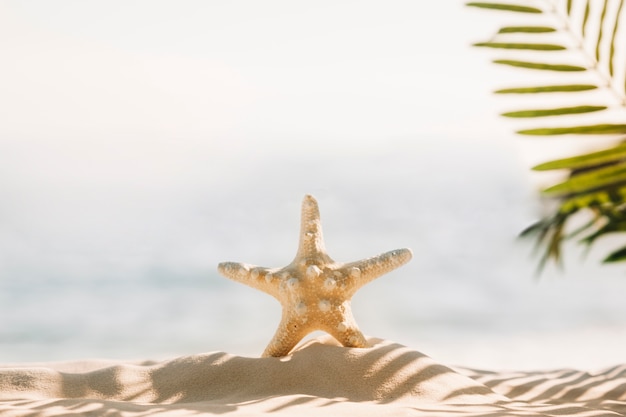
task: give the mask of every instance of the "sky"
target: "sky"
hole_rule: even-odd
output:
[[[402,179],[419,172],[423,178],[436,177],[440,194],[431,193],[428,182],[420,192],[439,200],[420,204],[417,225],[429,223],[428,209],[450,201],[450,216],[466,217],[429,236],[429,245],[463,255],[442,266],[429,259],[410,267],[414,273],[440,268],[462,271],[463,256],[477,256],[471,269],[477,275],[490,255],[481,252],[482,246],[514,251],[516,234],[541,214],[536,192],[547,177],[531,175],[528,168],[536,163],[595,145],[578,141],[523,139],[512,133],[521,124],[499,118],[497,114],[519,105],[509,98],[493,96],[492,89],[526,83],[526,73],[491,65],[492,52],[470,47],[492,35],[499,26],[518,17],[469,9],[459,0],[417,1],[324,0],[312,2],[277,1],[65,0],[0,0],[0,251],[0,279],[92,275],[140,276],[163,266],[172,271],[200,271],[232,254],[225,249],[238,245],[243,255],[254,256],[254,237],[244,239],[238,229],[249,225],[254,235],[276,225],[259,226],[273,210],[291,214],[301,198],[303,189],[325,198],[329,213],[342,213],[338,195],[367,205],[358,209],[385,216],[403,197]],[[518,279],[533,282],[534,261],[522,251],[513,266],[496,260],[492,275],[510,272]],[[361,173],[385,171],[373,185],[370,200],[349,189]],[[491,222],[483,242],[471,248],[459,235],[482,228],[473,218]],[[586,292],[578,276],[598,273],[598,268],[576,266],[564,273],[580,295]],[[624,273],[617,268],[602,270],[616,281],[595,284],[598,292],[612,288]],[[479,199],[500,192],[503,204],[481,205]],[[547,285],[557,292],[563,273],[550,272]],[[359,229],[356,234],[365,251],[376,246]],[[208,231],[227,238],[223,245],[205,241]],[[409,155],[416,155],[417,171],[408,170]],[[452,189],[474,204],[459,203]],[[398,221],[388,217],[388,224],[403,230]],[[333,226],[347,230],[350,220]],[[508,212],[513,213],[510,220],[500,220]]]
[[[7,65],[3,65],[3,136],[18,133],[33,140],[44,132],[84,137],[85,131],[96,138],[116,132],[124,142],[138,140],[139,133],[151,133],[154,140],[181,137],[189,138],[224,137],[240,141],[254,133],[257,141],[270,140],[293,141],[330,140],[338,135],[371,136],[379,134],[400,135],[445,131],[458,134],[471,123],[476,110],[467,105],[470,97],[488,104],[484,83],[479,90],[471,85],[489,81],[479,54],[466,47],[487,17],[465,11],[457,0],[426,6],[399,1],[382,7],[376,2],[318,2],[309,5],[290,2],[186,2],[182,4],[161,1],[143,2],[4,2],[3,7],[3,51]],[[306,126],[310,138],[290,138]]]
[[[495,154],[519,153],[511,128],[495,116],[497,104],[488,91],[496,76],[484,56],[468,46],[497,24],[489,14],[468,12],[458,0],[425,4],[399,0],[383,6],[378,2],[335,1],[308,3],[281,1],[262,2],[144,1],[119,2],[43,1],[1,1],[0,46],[4,62],[0,69],[0,150],[0,188],[4,195],[4,245],[9,264],[32,249],[32,241],[40,242],[43,257],[53,245],[75,252],[76,241],[95,240],[87,234],[96,232],[103,243],[90,251],[109,251],[112,244],[133,249],[138,243],[132,237],[146,231],[139,220],[148,211],[176,212],[196,190],[227,186],[253,177],[252,166],[267,156],[348,154],[368,156],[395,144],[419,152],[424,145],[411,137],[440,138],[477,148],[475,158],[489,160]],[[124,241],[108,236],[119,226],[130,231]],[[450,152],[457,156],[465,151],[450,144]]]
[[[217,162],[225,163],[224,155],[238,154],[241,160],[260,149],[288,152],[294,148],[318,151],[354,149],[356,143],[363,152],[384,145],[379,138],[433,135],[505,147],[521,154],[520,162],[528,167],[552,154],[551,147],[514,138],[512,124],[495,116],[509,105],[505,99],[496,100],[489,92],[494,88],[523,79],[521,74],[490,65],[488,53],[468,46],[473,42],[487,39],[509,16],[465,8],[462,1],[448,0],[428,4],[397,0],[383,6],[377,1],[266,2],[138,1],[81,2],[66,1],[0,1],[3,63],[0,71],[3,165],[11,184],[47,181],[60,184],[90,181],[102,184],[131,181],[190,182],[214,173],[207,170],[204,158],[209,153]]]

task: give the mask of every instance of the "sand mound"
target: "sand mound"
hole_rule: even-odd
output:
[[[333,416],[460,415],[474,416],[545,415],[622,415],[626,410],[626,366],[595,375],[571,371],[500,374],[468,370],[459,372],[440,364],[423,354],[389,341],[371,340],[373,348],[361,349],[339,347],[328,338],[310,341],[285,358],[246,358],[223,353],[206,353],[163,362],[128,363],[91,361],[5,366],[0,367],[0,412],[1,416],[110,415],[138,416],[151,415],[191,415],[199,413],[230,414],[240,416],[254,416],[266,414],[310,416],[315,415]]]

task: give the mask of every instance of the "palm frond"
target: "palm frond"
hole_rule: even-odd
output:
[[[563,159],[543,163],[533,167],[533,170],[539,171],[567,169],[570,170],[579,170],[591,166],[599,166],[616,163],[626,160],[626,143],[621,143],[614,147],[609,149]]]
[[[578,195],[617,186],[626,184],[626,166],[621,163],[604,167],[588,171],[584,173],[576,175],[572,175],[565,181],[547,188],[543,190],[543,193],[549,196],[561,196]]]
[[[551,85],[547,86],[525,87],[510,88],[500,89],[493,92],[499,94],[523,94],[536,93],[559,92],[576,92],[592,90],[599,88],[595,85],[591,84],[570,84],[566,85]]]
[[[590,14],[590,0],[586,0],[584,15],[582,23],[581,33],[584,38],[587,34],[586,30],[589,16]]]
[[[499,29],[498,34],[511,33],[547,33],[556,32],[556,29],[554,27],[546,26],[508,26]]]
[[[508,11],[524,13],[532,13],[537,14],[542,13],[542,10],[535,7],[502,3],[478,2],[471,2],[466,5],[473,7],[496,10]]]
[[[475,44],[472,46],[506,49],[530,50],[543,51],[553,51],[564,50],[567,48],[561,45],[544,43],[521,43],[499,42],[480,42]]]
[[[616,14],[613,26],[611,37],[609,53],[609,73],[612,78],[614,75],[614,68],[615,48],[615,44],[617,35],[619,28],[620,18],[624,4],[624,0],[620,0]]]
[[[598,111],[605,110],[608,106],[600,106],[584,105],[582,106],[565,107],[550,109],[545,109],[529,110],[517,111],[502,113],[502,116],[509,117],[518,118],[541,117],[560,115],[588,113]]]
[[[493,60],[493,63],[498,64],[511,66],[515,67],[531,69],[552,71],[569,72],[580,72],[587,71],[588,68],[579,65],[559,64],[546,63],[504,59]]]
[[[587,135],[608,134],[621,134],[626,133],[626,124],[598,124],[596,125],[573,126],[565,127],[552,127],[529,129],[520,130],[516,133],[527,135],[554,135],[577,134]]]
[[[603,260],[604,263],[608,263],[621,262],[626,261],[626,247],[623,247],[618,250],[613,252]]]
[[[534,108],[514,110],[501,113],[504,117],[526,119],[537,124],[517,130],[518,134],[530,136],[546,136],[569,135],[588,137],[599,135],[615,138],[615,145],[608,148],[543,163],[534,167],[536,171],[562,170],[566,174],[565,179],[544,189],[542,195],[558,202],[554,212],[526,229],[520,235],[535,237],[538,248],[543,248],[540,269],[549,259],[559,263],[562,258],[562,244],[565,239],[576,238],[589,247],[604,235],[619,233],[626,239],[626,120],[626,42],[624,0],[518,0],[515,4],[471,2],[467,6],[526,15],[520,25],[503,25],[489,41],[473,43],[477,47],[506,51],[507,56],[492,60],[495,64],[535,71],[537,84],[497,89],[496,94],[525,95],[543,97],[547,93],[564,100],[561,104],[546,108],[540,105]],[[562,84],[541,82],[542,74],[548,71],[560,73],[570,81]],[[608,254],[604,262],[626,262],[626,245]],[[585,213],[591,219],[573,232],[568,232],[572,219],[580,213]],[[589,95],[592,91],[603,92],[602,102],[590,102]],[[544,125],[539,124],[544,119],[551,120]]]

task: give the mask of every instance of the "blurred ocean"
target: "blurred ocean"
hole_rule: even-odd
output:
[[[348,146],[328,143],[318,148],[312,141],[253,150],[236,147],[199,153],[190,162],[177,168],[189,174],[179,182],[105,181],[56,181],[54,168],[50,182],[33,181],[12,189],[5,185],[0,242],[0,362],[44,361],[101,357],[127,359],[161,358],[217,350],[252,356],[260,355],[281,317],[279,303],[267,295],[217,275],[216,264],[222,261],[238,261],[278,267],[290,262],[296,251],[301,199],[308,192],[319,200],[327,247],[332,258],[347,262],[401,247],[411,247],[415,258],[407,265],[364,287],[353,299],[354,314],[364,333],[401,342],[446,363],[477,367],[530,368],[567,366],[593,368],[626,361],[626,266],[598,267],[599,250],[592,252],[584,262],[579,260],[580,248],[571,247],[564,273],[550,267],[539,279],[534,275],[537,259],[530,256],[532,244],[515,239],[518,233],[540,215],[535,190],[513,147],[487,142],[455,141],[432,138],[401,137]]]

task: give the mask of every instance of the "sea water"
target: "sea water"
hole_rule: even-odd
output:
[[[220,261],[239,261],[273,267],[285,266],[296,255],[301,197],[309,193],[318,198],[328,253],[337,261],[351,261],[401,247],[411,247],[415,256],[409,264],[363,287],[353,298],[354,315],[364,333],[408,345],[446,363],[477,367],[522,368],[557,367],[599,367],[626,360],[622,354],[626,345],[626,266],[597,266],[602,250],[581,262],[580,248],[570,245],[564,272],[549,267],[539,279],[534,272],[539,258],[530,257],[532,243],[518,240],[518,233],[539,217],[539,205],[532,181],[510,147],[482,146],[470,143],[402,138],[372,149],[346,148],[255,152],[240,151],[221,160],[219,155],[208,155],[190,166],[194,180],[165,184],[151,182],[49,183],[38,188],[36,184],[10,194],[3,209],[3,230],[0,234],[0,362],[26,362],[90,358],[157,359],[209,351],[223,351],[257,357],[271,338],[280,318],[280,304],[266,294],[219,276],[215,268]]]

